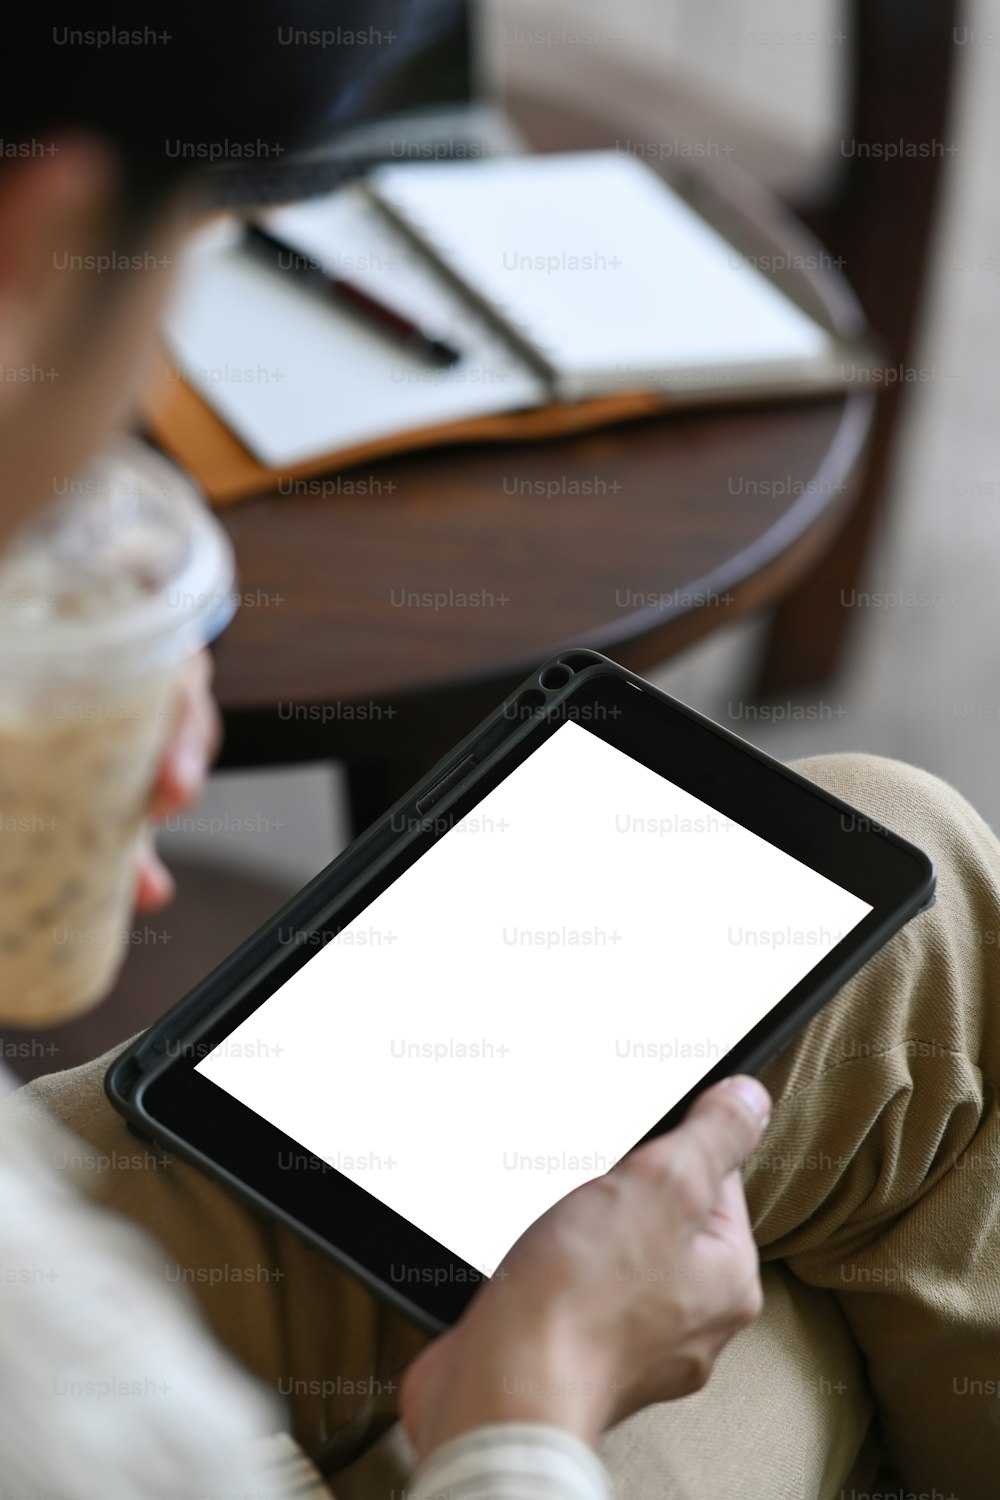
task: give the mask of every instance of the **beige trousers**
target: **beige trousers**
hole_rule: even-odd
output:
[[[891,1493],[946,1500],[986,1500],[1000,1492],[1000,881],[1000,842],[956,792],[924,772],[862,755],[808,760],[797,769],[931,852],[939,867],[938,905],[910,923],[762,1073],[776,1103],[770,1127],[745,1179],[765,1271],[766,1303],[761,1319],[729,1344],[708,1387],[696,1396],[643,1412],[608,1435],[602,1449],[623,1500],[866,1500],[882,1454],[904,1483]],[[327,1474],[341,1470],[336,1494],[377,1499],[380,1484],[399,1490],[384,1442],[353,1462],[393,1420],[398,1376],[423,1338],[289,1233],[257,1219],[191,1168],[141,1151],[104,1100],[106,1059],[43,1079],[22,1093],[26,1107],[41,1102],[115,1164],[99,1178],[94,1192],[159,1238],[173,1280],[180,1264],[216,1333],[247,1366],[288,1398],[294,1436]]]

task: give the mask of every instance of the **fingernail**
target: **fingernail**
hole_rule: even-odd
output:
[[[771,1103],[768,1093],[756,1079],[746,1075],[736,1075],[724,1080],[725,1084],[736,1092],[744,1100],[761,1123],[765,1127],[770,1119]]]

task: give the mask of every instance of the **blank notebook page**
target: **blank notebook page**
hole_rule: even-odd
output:
[[[166,343],[180,371],[261,463],[278,470],[407,431],[538,405],[546,396],[545,385],[482,319],[469,311],[434,268],[415,252],[358,188],[351,187],[269,215],[268,223],[293,246],[403,312],[428,320],[451,335],[464,356],[454,367],[439,370],[394,343],[343,308],[245,253],[236,221],[211,224],[189,244],[180,283],[166,319]]]
[[[831,337],[705,223],[645,165],[631,156],[600,152],[468,162],[417,163],[379,168],[369,180],[376,197],[409,225],[462,280],[473,287],[541,352],[560,377],[560,394],[568,398],[648,385],[681,385],[698,381],[698,372],[732,370],[731,378],[762,367],[807,368],[830,354]]]

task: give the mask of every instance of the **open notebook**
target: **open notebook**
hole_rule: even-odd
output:
[[[437,439],[541,433],[597,423],[672,404],[827,389],[842,383],[850,362],[835,340],[709,226],[645,165],[628,155],[601,153],[389,165],[337,193],[270,213],[267,224],[287,242],[414,319],[444,332],[463,357],[449,369],[430,367],[325,297],[247,254],[237,222],[216,223],[194,240],[165,329],[174,382],[187,388],[184,400],[161,396],[152,419],[153,432],[220,498],[232,498],[277,475],[318,470]],[[191,403],[193,392],[231,438],[225,459],[220,434]],[[208,476],[198,456],[213,433],[218,443]]]

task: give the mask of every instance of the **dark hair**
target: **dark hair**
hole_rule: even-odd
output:
[[[68,24],[63,18],[73,7],[32,0],[7,0],[0,57],[0,160],[46,151],[60,130],[90,129],[112,142],[124,169],[123,207],[134,224],[184,178],[208,168],[231,177],[233,168],[251,198],[255,160],[273,177],[276,163],[361,114],[366,91],[379,73],[395,65],[409,51],[422,24],[421,12],[440,10],[440,0],[176,0],[157,15],[145,4],[128,7],[125,21],[98,0],[87,0],[81,25]]]

